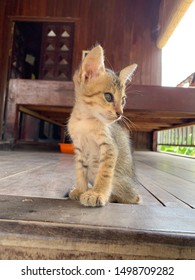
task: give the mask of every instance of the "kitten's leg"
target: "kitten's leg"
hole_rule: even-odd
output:
[[[109,201],[110,193],[111,195],[112,182],[117,156],[117,150],[113,144],[107,143],[105,142],[100,144],[100,163],[98,173],[95,180],[94,185],[91,190],[89,190],[80,196],[80,201],[82,205],[95,207],[96,206],[103,206]]]
[[[84,163],[82,156],[81,150],[79,148],[75,147],[75,149],[74,147],[76,159],[75,157],[76,171],[76,184],[74,188],[70,191],[69,196],[70,198],[74,200],[78,200],[80,199],[80,195],[85,192],[88,188],[87,177],[87,168]]]
[[[137,189],[139,186],[140,185],[136,178],[130,178],[130,177],[126,179],[122,178],[118,181],[114,180],[113,185],[112,193],[110,197],[110,202],[116,202],[126,204],[137,204],[141,202],[141,198],[139,194]]]

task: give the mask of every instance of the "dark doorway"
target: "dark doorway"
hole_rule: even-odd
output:
[[[38,79],[39,77],[40,58],[41,52],[42,30],[42,23],[26,22],[15,22],[14,29],[13,43],[10,70],[10,78],[34,79]]]
[[[74,33],[74,22],[32,22],[16,21],[14,24],[14,28],[12,50],[9,73],[9,78],[49,80],[71,81],[72,76],[72,65]],[[55,142],[60,140],[60,127],[34,118],[22,113],[20,115],[20,121],[19,140],[36,141],[44,141]]]

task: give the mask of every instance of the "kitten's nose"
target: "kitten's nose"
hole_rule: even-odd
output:
[[[123,113],[123,110],[121,106],[119,105],[115,105],[115,110],[117,118],[117,119],[121,117]]]
[[[122,115],[122,113],[120,112],[116,112],[117,119],[118,117],[119,119]]]

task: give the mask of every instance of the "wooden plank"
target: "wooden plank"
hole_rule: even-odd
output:
[[[73,82],[48,81],[28,80],[16,79],[18,80],[10,79],[10,90],[14,95],[14,88],[16,88],[16,103],[21,105],[25,104],[36,105],[42,105],[72,107],[74,103],[74,91]]]
[[[194,93],[195,95],[195,88],[180,88],[156,86],[151,86],[133,85],[129,88],[127,88],[127,95],[129,94],[126,105],[126,110],[138,110],[153,111],[176,112],[183,112],[195,114],[194,112],[195,100]],[[33,104],[38,105],[37,100],[40,105],[50,105],[59,106],[62,104],[67,107],[72,107],[74,103],[74,90],[72,82],[45,81],[27,80],[10,80],[10,88],[11,90],[15,83],[17,88],[20,93],[17,96],[17,104]],[[175,98],[177,98],[177,102],[175,102]],[[25,94],[23,95],[23,91]]]
[[[193,120],[192,122],[189,118],[189,120],[184,119],[179,122],[175,123],[171,123],[171,126],[168,128],[164,127],[166,128],[162,128],[163,130],[167,130],[171,128],[183,128],[191,126],[194,126],[195,125],[195,121]]]
[[[22,196],[46,197],[51,198],[63,198],[65,193],[69,191],[74,184],[75,177],[74,166],[74,159],[72,155],[58,154],[51,155],[46,153],[34,153],[12,152],[12,155],[2,158],[1,156],[0,169],[0,186],[1,184],[0,193],[1,195],[6,194]],[[142,205],[153,205],[162,206],[162,204],[143,187],[139,187],[139,192],[143,199]]]
[[[143,163],[139,162],[138,164],[140,168],[142,168],[148,173],[152,176],[153,180],[155,180],[159,187],[165,190],[173,195],[193,208],[195,208],[195,192],[194,183],[185,180],[181,178],[179,178],[173,175],[153,168]]]
[[[69,155],[53,153],[43,153],[5,152],[1,152],[0,155],[1,159],[0,164],[0,182],[1,186],[0,193],[3,194],[22,195],[33,196],[41,196],[59,198],[63,197],[64,193],[70,189],[74,182],[74,164],[73,157]],[[172,181],[172,176],[175,182],[175,176],[182,180],[182,184],[194,183],[194,172],[195,164],[193,160],[177,158],[158,153],[140,152],[135,154],[135,162],[138,173],[141,178],[141,182],[146,188],[140,188],[140,193],[143,199],[142,205],[161,205],[159,201],[163,204],[167,206],[170,204],[170,196],[175,204],[176,201],[173,197],[168,195],[168,204],[159,198],[157,194],[161,186],[161,193],[169,192],[169,186]],[[157,190],[152,192],[153,195],[150,194],[150,183],[148,177],[151,178],[151,184],[156,186]],[[166,184],[168,189],[163,191],[162,189],[166,183],[162,181],[165,176],[169,178]],[[186,162],[192,162],[191,166]],[[191,170],[186,170],[186,166],[190,169]],[[178,205],[183,204],[178,201]],[[154,172],[156,176],[152,176]],[[140,166],[140,162],[143,164]],[[163,177],[160,180],[159,177]],[[149,192],[146,191],[147,188]],[[182,201],[182,196],[180,198]]]
[[[165,121],[163,122],[164,121],[159,122],[161,121],[149,121],[151,120],[146,121],[142,121],[138,119],[137,119],[136,123],[136,127],[140,128],[143,127],[147,127],[155,129],[163,127],[164,128],[170,128],[171,126],[171,124],[170,124]]]
[[[195,88],[190,88],[170,87],[139,85],[133,85],[127,89],[127,93],[128,97],[127,99],[126,108],[130,110],[142,110],[155,112],[183,112],[194,113],[195,101]]]
[[[145,173],[144,172],[142,168],[139,168],[139,164],[138,163],[137,168],[138,166],[136,174],[137,172],[138,179],[146,189],[147,190],[155,197],[156,197],[158,201],[160,201],[163,205],[167,207],[171,207],[176,208],[176,207],[181,208],[189,208],[190,210],[190,206],[178,199],[167,191],[163,190],[165,189],[160,188],[158,182],[157,182],[151,178],[153,178],[149,172]],[[143,199],[144,201],[144,196]]]
[[[182,169],[191,171],[193,173],[195,169],[195,163],[194,158],[184,157],[175,155],[171,155],[166,153],[160,152],[155,153],[147,151],[139,151],[134,153],[136,160],[141,161],[149,165],[152,164],[156,166],[156,167],[159,165],[163,165],[167,164],[167,172],[169,171],[168,168],[169,166],[170,168],[170,169],[175,166],[176,167]],[[182,172],[181,175],[182,177]]]
[[[33,111],[49,112],[50,113],[54,112],[55,113],[69,113],[71,112],[71,108],[60,106],[53,106],[37,105],[25,105],[27,108]]]
[[[59,163],[50,164],[43,166],[35,167],[27,171],[24,171],[17,174],[11,176],[7,176],[6,178],[0,180],[1,187],[0,190],[0,194],[8,194],[18,196],[26,196],[39,197],[54,198],[63,199],[66,193],[67,194],[74,184],[74,170],[68,166],[68,161],[66,166]]]
[[[194,182],[195,184],[195,162],[193,158],[189,158],[172,155],[161,153],[154,153],[146,152],[148,153],[140,152],[135,154],[135,156],[137,160],[150,166],[154,168],[165,172],[176,176],[190,182]]]
[[[17,124],[17,105],[38,105],[53,106],[57,106],[72,107],[74,103],[74,97],[73,82],[45,81],[28,80],[16,79],[11,79],[9,85],[9,94],[8,99],[7,110],[6,121],[6,139],[11,141],[11,142],[15,140],[14,128]]]
[[[194,111],[195,99],[194,89],[178,88],[172,88],[156,86],[143,86],[133,85],[127,89],[127,94],[129,94],[125,110],[125,115],[128,116],[134,125],[136,131],[151,131],[184,125],[195,123],[195,115]],[[53,120],[49,122],[56,122],[65,125],[63,119],[67,119],[67,113],[70,114],[70,109],[74,103],[74,88],[72,82],[44,81],[21,80],[10,80],[9,88],[8,107],[7,111],[9,112],[6,118],[6,137],[11,141],[15,141],[14,127],[17,127],[17,122],[18,118],[16,108],[17,105],[28,107],[32,110],[31,114],[35,115],[43,119]],[[58,113],[61,106],[61,115],[54,115],[55,109],[51,108],[56,108]],[[41,107],[47,108],[47,110],[40,111]],[[175,98],[177,98],[177,102],[175,102]]]
[[[27,172],[36,168],[38,169],[47,165],[56,163],[56,161],[60,161],[63,159],[61,159],[64,155],[56,153],[34,152],[5,151],[0,151],[0,181],[1,183],[1,179],[7,178],[24,172]]]
[[[33,157],[31,153],[26,159],[23,155],[23,153],[16,153],[19,159],[12,157],[4,164],[0,164],[4,166],[0,174],[1,176],[0,183],[1,187],[0,190],[0,194],[7,194],[19,196],[19,195],[24,196],[45,197],[56,198],[64,198],[65,193],[67,193],[74,184],[74,171],[73,156],[69,155],[61,154],[57,154],[57,156],[49,157],[45,157],[43,153],[36,154],[36,157]],[[23,162],[22,166],[21,168],[19,162]],[[4,170],[8,170],[5,174]]]
[[[11,259],[46,259],[66,258],[83,259],[120,259],[191,259],[195,259],[195,240],[194,236],[195,228],[195,215],[194,211],[186,209],[176,209],[152,207],[130,205],[110,204],[101,208],[89,208],[81,206],[78,202],[67,200],[44,199],[27,197],[0,196],[0,232],[1,236],[0,245],[0,258],[8,256]]]
[[[193,170],[195,162],[191,160],[191,164],[186,164],[190,159],[184,160],[178,157],[170,156],[157,153],[135,152],[136,168],[142,183],[149,189],[142,192],[144,202],[139,205],[133,205],[109,204],[102,208],[86,208],[76,202],[65,199],[38,198],[34,196],[47,195],[51,197],[62,197],[63,190],[67,187],[68,180],[72,183],[74,172],[72,167],[73,161],[73,156],[56,153],[2,152],[0,154],[0,171],[4,165],[5,169],[10,171],[10,177],[7,173],[0,181],[1,189],[4,181],[8,184],[3,191],[10,194],[0,196],[0,258],[23,259],[50,259],[67,258],[106,259],[110,258],[139,259],[195,259],[195,212],[189,207],[185,209],[182,202],[172,195],[172,181],[175,182],[175,176],[168,174],[164,171],[158,170],[158,166],[167,163],[170,169],[175,162],[177,167]],[[157,206],[156,201],[160,200],[167,207]],[[165,184],[168,189],[161,188],[161,179]],[[21,168],[14,171],[13,165],[9,166],[11,162],[15,163],[15,168]],[[189,186],[185,184],[185,193]],[[26,163],[30,163],[25,170]],[[177,184],[176,189],[181,185]],[[167,176],[168,180],[163,180]],[[13,192],[16,196],[12,196]]]
[[[0,219],[9,220],[13,220],[57,223],[70,224],[108,228],[108,227],[135,230],[140,230],[160,233],[165,232],[168,234],[182,234],[190,234],[195,232],[195,212],[190,209],[185,209],[177,208],[173,210],[172,208],[135,205],[124,205],[113,203],[111,203],[104,207],[94,208],[85,207],[79,204],[78,202],[65,199],[63,200],[54,199],[12,196],[0,196]]]
[[[140,180],[140,177],[138,177],[138,179],[141,184],[141,186],[138,186],[138,191],[141,197],[141,200],[140,205],[142,205],[162,207],[164,206],[163,202],[157,198],[154,194],[148,191],[145,187],[145,182],[144,180]]]
[[[132,109],[128,111],[129,110],[125,110],[125,114],[133,119],[134,118],[139,117],[139,119],[144,121],[146,118],[149,119],[156,119],[160,121],[160,120],[179,119],[177,120],[188,119],[193,119],[194,117],[194,113],[185,112],[165,111],[159,111],[161,112],[153,111],[145,111],[144,108],[141,110],[136,110]]]
[[[150,176],[152,184],[153,183],[165,191],[169,193],[185,203],[189,205],[194,208],[195,204],[195,190],[194,186],[195,180],[195,162],[193,159],[174,156],[175,155],[169,155],[161,153],[150,153],[140,152],[135,154],[136,164],[138,168],[138,171],[142,172],[142,176],[147,175],[145,176]]]
[[[33,167],[39,166],[43,166],[49,164],[53,164],[57,162],[62,162],[64,157],[69,156],[69,155],[64,154],[56,152],[32,151],[19,151],[15,150],[13,151],[0,151],[0,170],[4,170],[3,169],[7,170],[7,174],[10,175],[14,173],[15,172],[22,172],[23,170],[27,170]],[[14,172],[14,168],[15,166],[15,170]]]
[[[162,124],[160,123],[135,123],[133,129],[135,131],[149,131],[151,132],[156,130],[160,130],[165,128],[169,128],[170,129],[172,127],[171,124],[165,124],[164,126],[162,122]]]
[[[52,118],[45,117],[42,113],[42,115],[38,113],[35,111],[30,110],[23,105],[24,106],[19,105],[18,110],[19,108],[19,111],[24,113],[26,114],[34,117],[45,121],[59,126],[62,127],[63,127],[65,126],[61,123],[52,119]]]

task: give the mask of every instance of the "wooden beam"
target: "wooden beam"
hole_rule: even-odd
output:
[[[126,111],[131,110],[135,111],[139,110],[147,112],[154,112],[158,113],[162,112],[167,113],[173,112],[190,113],[195,114],[194,107],[195,109],[195,88],[164,87],[160,86],[133,85],[127,89],[127,102],[125,108]],[[34,105],[47,105],[51,106],[72,107],[74,104],[74,87],[72,82],[44,81],[22,80],[18,79],[16,80],[10,80],[10,90],[13,91],[17,90],[17,104]]]
[[[195,122],[195,88],[179,88],[155,86],[133,85],[127,88],[127,102],[124,113],[135,125],[135,131],[152,131],[171,127],[191,124]],[[64,121],[70,112],[75,100],[74,91],[74,87],[72,82],[47,81],[27,80],[14,79],[10,80],[6,122],[6,139],[11,141],[15,138],[14,127],[17,127],[17,112],[16,110],[18,105],[25,107],[25,111],[32,115],[58,125],[63,126],[67,120]]]
[[[140,85],[133,85],[127,88],[127,97],[126,110],[137,110],[161,113],[159,112],[170,113],[179,113],[181,112],[186,114],[191,113],[195,116],[195,88],[191,88],[169,87],[156,86]]]
[[[26,114],[34,117],[45,121],[59,126],[61,127],[65,127],[64,126],[63,124],[56,121],[50,118],[48,118],[34,111],[30,110],[24,106],[20,105],[19,104],[18,110],[19,108],[19,111],[24,113]]]
[[[171,118],[178,119],[187,119],[194,118],[195,114],[195,113],[182,112],[160,111],[152,111],[136,110],[132,110],[134,109],[129,110],[125,109],[124,112],[126,116],[133,118],[135,117],[135,118],[139,117],[141,120],[141,118],[145,120],[147,119],[151,119],[153,118],[162,120],[165,119],[173,119]]]
[[[15,96],[17,104],[24,105],[22,104],[29,105],[38,105],[51,106],[72,107],[74,103],[74,87],[72,82],[50,81],[34,80],[30,80],[14,79],[10,81],[10,90]]]
[[[162,0],[160,5],[159,22],[160,30],[159,35],[157,41],[157,47],[159,48],[163,48],[175,30],[184,15],[193,1],[194,0],[171,0],[173,1],[167,0]]]
[[[173,128],[178,128],[190,126],[195,126],[195,121],[188,121],[190,122],[187,121],[185,122],[183,122],[179,124],[170,125],[170,127],[169,128],[165,127],[164,126],[163,130],[167,130]]]
[[[70,113],[72,109],[71,107],[57,106],[53,106],[37,105],[26,105],[27,108],[33,111],[49,112],[50,113],[54,112],[55,113]]]

